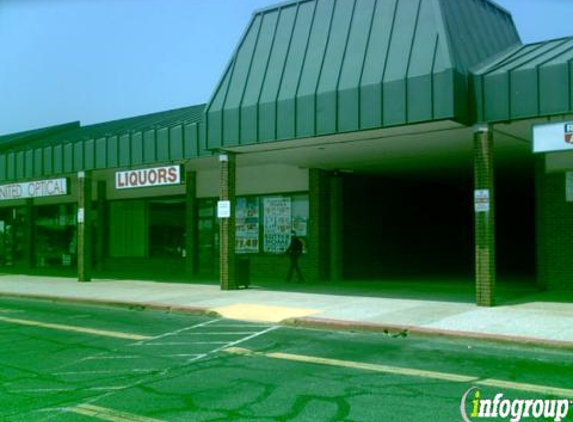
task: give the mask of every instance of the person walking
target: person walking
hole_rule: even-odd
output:
[[[290,257],[290,264],[288,273],[286,281],[290,283],[294,272],[296,271],[297,275],[297,281],[300,282],[304,281],[300,268],[298,264],[298,261],[303,251],[303,244],[299,237],[297,236],[295,231],[292,229],[290,243],[285,253]]]

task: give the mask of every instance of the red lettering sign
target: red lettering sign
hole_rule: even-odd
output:
[[[170,166],[168,167],[150,168],[119,172],[116,173],[116,188],[119,189],[139,187],[145,187],[171,185],[180,183],[180,166]]]

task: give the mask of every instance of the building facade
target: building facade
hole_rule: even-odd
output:
[[[0,265],[15,270],[62,268],[77,272],[80,280],[90,280],[93,271],[110,276],[176,274],[189,280],[218,277],[224,290],[239,287],[247,257],[252,277],[284,279],[288,263],[283,255],[294,229],[304,242],[303,271],[309,280],[340,280],[428,278],[475,280],[477,304],[494,305],[497,278],[558,290],[573,290],[573,278],[568,251],[573,214],[572,143],[567,138],[567,122],[573,121],[573,37],[523,46],[509,12],[486,0],[299,0],[255,12],[208,104],[89,126],[74,123],[0,137]],[[564,148],[534,152],[534,127],[552,122],[562,129]]]

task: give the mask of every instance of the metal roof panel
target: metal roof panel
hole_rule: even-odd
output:
[[[510,14],[487,0],[306,0],[288,2],[256,12],[207,108],[207,146],[214,149],[250,143],[298,138],[447,118],[464,122],[468,113],[460,107],[468,98],[467,77],[470,67],[520,42]]]
[[[474,89],[473,97],[478,105],[475,120],[492,122],[537,117],[553,114],[563,114],[572,112],[573,96],[572,70],[573,62],[573,36],[526,45],[494,60],[489,61],[474,71],[473,80]]]

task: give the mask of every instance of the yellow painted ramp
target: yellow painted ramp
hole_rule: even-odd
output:
[[[235,304],[229,306],[214,308],[213,310],[225,318],[242,320],[260,322],[271,322],[275,323],[292,318],[299,318],[323,312],[317,309],[301,308],[278,306],[274,306],[250,304]]]

